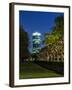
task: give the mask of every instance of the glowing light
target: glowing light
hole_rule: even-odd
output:
[[[31,35],[33,36],[32,40],[33,46],[32,51],[33,49],[33,53],[39,53],[40,49],[41,49],[40,44],[41,46],[41,37],[40,39],[41,35],[39,32],[35,32]]]
[[[38,36],[42,35],[40,33],[36,32],[31,35],[35,36],[37,35]]]

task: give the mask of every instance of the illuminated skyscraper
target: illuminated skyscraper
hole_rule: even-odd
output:
[[[32,45],[33,43],[32,53],[39,53],[39,52],[41,48],[41,34],[37,32],[36,32],[32,34]]]

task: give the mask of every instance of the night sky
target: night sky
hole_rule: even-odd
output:
[[[31,52],[32,48],[32,33],[37,32],[41,33],[42,35],[41,34],[41,38],[43,41],[43,37],[44,33],[49,32],[51,32],[51,29],[54,25],[54,21],[57,16],[64,15],[64,13],[58,13],[60,12],[56,13],[58,12],[54,13],[56,12],[41,12],[37,11],[39,12],[35,11],[19,11],[19,24],[23,27],[26,32],[28,32],[30,44],[29,49]]]

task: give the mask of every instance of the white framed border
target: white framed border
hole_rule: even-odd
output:
[[[34,85],[38,84],[36,85],[41,84],[51,84],[64,83],[68,83],[70,82],[70,78],[69,76],[70,70],[69,71],[70,67],[69,69],[70,65],[69,67],[70,63],[70,62],[69,58],[70,60],[69,56],[70,52],[69,54],[69,42],[70,44],[69,39],[70,39],[69,37],[70,33],[69,35],[70,30],[69,30],[70,28],[69,23],[70,25],[69,18],[70,15],[69,14],[69,9],[67,6],[66,9],[63,5],[62,7],[60,6],[61,7],[57,6],[59,7],[55,6],[45,6],[47,7],[42,6],[30,5],[21,4],[23,5],[19,4],[14,4],[14,86],[25,85]],[[57,12],[61,13],[60,12],[64,13],[64,77],[47,78],[30,79],[21,79],[20,81],[19,76],[19,12],[20,10],[27,11],[34,11],[49,12]]]

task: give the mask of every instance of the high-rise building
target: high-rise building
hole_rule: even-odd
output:
[[[41,34],[37,32],[36,32],[32,34],[32,45],[33,43],[32,53],[39,53],[39,52],[41,48]]]

